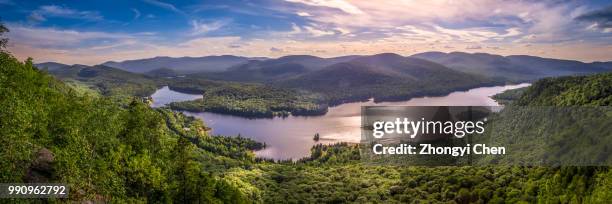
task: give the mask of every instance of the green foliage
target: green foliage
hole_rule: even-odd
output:
[[[83,92],[94,92],[106,96],[111,97],[115,100],[125,103],[128,103],[132,97],[148,97],[157,89],[158,83],[153,78],[140,74],[132,73],[114,68],[99,65],[91,67],[82,65],[72,65],[74,66],[64,67],[48,71],[53,75],[60,79],[73,85]],[[85,91],[84,88],[87,88],[94,91]]]
[[[251,117],[267,117],[295,115],[320,115],[327,112],[327,106],[319,103],[317,96],[309,93],[270,87],[269,86],[254,84],[244,84],[228,83],[221,86],[211,87],[203,92],[203,99],[199,99],[192,101],[170,103],[169,107],[176,110],[201,111],[205,111]]]
[[[289,203],[311,202],[316,203],[352,202],[357,203],[383,202],[388,203],[560,203],[608,203],[612,196],[610,184],[612,177],[608,167],[577,167],[573,166],[557,168],[547,167],[497,166],[463,167],[419,167],[375,166],[362,163],[359,159],[359,148],[344,143],[330,146],[318,145],[312,148],[311,157],[297,162],[261,165],[262,173],[256,176],[246,173],[241,174],[241,178],[249,181],[260,188],[269,189],[264,192],[264,201],[270,203],[284,202]],[[552,98],[561,101],[567,101],[565,98],[552,94],[547,96],[533,95],[537,100],[526,105],[535,105]],[[610,74],[602,74],[589,77],[580,83],[566,84],[566,88],[571,90],[585,83],[590,78],[598,80]],[[572,105],[598,104],[602,97],[589,97],[591,101],[581,101]],[[594,86],[593,94],[608,89],[611,83]],[[542,89],[544,93],[548,93],[545,87],[537,87],[524,90],[530,92],[537,88]],[[517,121],[507,122],[507,125],[515,125]],[[554,84],[559,82],[552,79],[548,80]],[[601,145],[610,144],[604,140]],[[560,82],[571,78],[561,78]],[[537,151],[529,148],[528,152]],[[513,95],[507,99],[515,99]],[[524,116],[530,119],[534,116]]]
[[[499,103],[503,105],[508,105],[512,102],[520,98],[525,90],[528,88],[526,87],[522,87],[524,88],[513,89],[507,90],[501,93],[497,94],[491,97]]]
[[[221,164],[240,164],[253,159],[249,149],[259,144],[245,138],[208,137],[201,121],[166,111],[156,111],[138,100],[133,100],[125,106],[105,97],[93,98],[78,92],[34,67],[30,59],[23,64],[7,54],[0,52],[0,107],[0,144],[0,183],[43,182],[67,183],[71,186],[69,199],[64,201],[127,203],[152,202],[187,202],[218,203],[250,200],[230,183],[203,165],[202,161],[214,161]],[[207,152],[230,147],[225,156]],[[204,138],[195,142],[192,138]],[[201,149],[201,145],[211,150]]]
[[[4,48],[5,49],[8,42],[8,39],[3,37],[5,33],[9,32],[8,27],[7,29],[1,21],[0,24],[0,52],[4,52]]]
[[[588,105],[601,106],[610,106],[612,103],[612,73],[604,73],[588,76],[576,76],[570,77],[548,78],[540,80],[535,83],[528,89],[524,93],[517,102],[517,105],[554,106]]]

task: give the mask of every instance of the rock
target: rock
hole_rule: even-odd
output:
[[[35,158],[28,169],[26,174],[23,179],[25,182],[32,183],[43,183],[47,182],[51,179],[54,170],[52,165],[54,161],[54,157],[53,153],[49,150],[45,148],[41,148],[36,154]]]

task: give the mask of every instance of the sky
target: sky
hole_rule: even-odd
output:
[[[358,54],[363,55],[390,52],[407,55],[430,51],[454,52],[482,52],[504,55],[515,55],[519,54],[585,61],[612,61],[612,1],[518,0],[514,1],[502,0],[395,0],[391,1],[333,0],[259,0],[255,1],[239,0],[209,1],[205,0],[175,1],[164,0],[98,1],[34,1],[0,0],[0,19],[9,29],[9,51],[22,60],[31,56],[35,62],[53,61],[69,64],[97,64],[109,61],[119,61],[163,56],[180,57],[186,56],[233,55],[256,57],[274,57],[303,54],[327,57]]]

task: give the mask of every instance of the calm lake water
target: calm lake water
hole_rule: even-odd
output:
[[[187,115],[193,116],[201,119],[211,128],[214,135],[235,136],[239,134],[267,144],[266,149],[255,152],[259,157],[279,159],[295,159],[305,157],[310,154],[310,148],[317,143],[322,143],[326,144],[340,142],[351,142],[358,143],[361,138],[360,134],[360,114],[361,106],[381,105],[406,106],[495,106],[500,105],[489,97],[507,90],[529,86],[528,82],[524,84],[477,88],[466,91],[453,92],[446,96],[434,97],[419,97],[407,101],[374,103],[374,101],[349,103],[330,108],[327,114],[320,116],[291,116],[284,118],[251,119],[235,116],[204,112],[204,113],[183,112]],[[165,87],[152,94],[154,102],[153,107],[159,107],[168,102],[190,100],[202,97],[201,95],[195,95],[179,93]],[[316,133],[320,133],[320,142],[313,141],[313,137]]]
[[[187,94],[178,92],[171,90],[170,90],[168,86],[164,86],[163,88],[159,89],[152,95],[151,96],[153,100],[153,104],[150,106],[155,108],[157,107],[161,107],[172,102],[185,101],[195,100],[196,99],[204,97],[201,95]]]

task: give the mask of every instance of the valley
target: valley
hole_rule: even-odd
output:
[[[200,112],[180,111],[184,114],[198,118],[205,122],[211,129],[210,133],[214,135],[226,135],[247,137],[266,144],[266,148],[255,152],[257,156],[270,159],[281,160],[291,159],[295,160],[309,156],[311,147],[318,144],[332,144],[340,142],[359,143],[361,138],[361,106],[368,106],[496,106],[500,105],[490,97],[508,90],[527,87],[529,83],[524,84],[477,88],[466,91],[456,91],[445,96],[427,97],[417,97],[406,101],[388,102],[375,102],[371,100],[363,102],[353,102],[331,107],[324,115],[316,116],[293,116],[270,118],[249,118],[211,112]],[[163,96],[180,96],[173,98],[172,102],[186,100],[201,95],[190,95],[183,97],[181,93],[162,88],[153,95],[154,107],[164,106],[155,102],[163,100],[172,103]],[[312,140],[315,134],[320,134],[320,141]]]
[[[609,182],[611,175],[608,167],[536,167],[514,166],[452,167],[418,167],[372,166],[361,163],[358,145],[345,143],[327,145],[315,144],[310,150],[310,156],[296,161],[274,161],[256,158],[252,152],[264,148],[264,144],[242,137],[213,136],[207,133],[208,128],[201,120],[165,109],[152,109],[138,99],[126,104],[104,96],[96,99],[73,91],[62,82],[34,68],[31,62],[22,63],[2,53],[0,60],[1,85],[0,104],[8,108],[0,110],[0,115],[10,115],[11,120],[0,120],[1,141],[7,148],[0,149],[0,180],[8,182],[52,181],[70,183],[71,189],[69,201],[124,202],[144,202],[152,200],[170,200],[176,202],[239,203],[318,202],[374,202],[383,200],[392,203],[419,202],[564,202],[575,201],[602,203],[610,199]],[[551,101],[551,105],[609,104],[609,89],[610,73],[590,76],[541,80],[522,92],[519,98],[507,97],[511,104],[518,103],[536,107],[540,101]],[[51,152],[54,156],[51,169],[38,166],[41,159],[35,155],[42,151]],[[581,87],[592,87],[584,94],[577,94]],[[23,172],[40,172],[25,177]],[[432,102],[414,99],[428,104]]]

